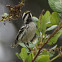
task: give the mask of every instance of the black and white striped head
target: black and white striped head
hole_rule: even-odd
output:
[[[26,11],[25,13],[24,11],[22,18],[25,24],[30,24],[28,23],[32,22],[32,15],[30,11]]]

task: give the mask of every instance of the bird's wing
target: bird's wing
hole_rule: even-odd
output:
[[[27,27],[28,29],[28,25],[25,25],[21,27],[16,37],[15,43],[16,45],[19,37],[19,35],[22,35],[22,33]],[[24,35],[24,34],[23,33],[23,35]]]

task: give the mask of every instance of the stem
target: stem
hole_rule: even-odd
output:
[[[38,28],[39,32],[39,42],[43,42],[42,41],[43,34],[41,37],[40,35],[41,29],[40,31],[41,27],[41,20],[43,13],[44,15],[45,10],[43,9],[41,13],[39,18],[40,22],[39,29]]]
[[[4,15],[4,7],[3,9],[3,17]]]
[[[56,29],[50,36],[46,41],[41,47],[38,51],[33,60],[31,61],[34,62],[36,58],[37,58],[40,53],[40,52],[42,49],[48,42],[58,31],[62,28],[62,20],[60,24]]]
[[[62,55],[62,52],[57,55],[57,56],[50,60],[50,62],[54,61],[56,59]]]
[[[23,60],[23,62],[26,62],[26,60]]]

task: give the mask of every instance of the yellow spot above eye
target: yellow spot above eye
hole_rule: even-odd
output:
[[[24,13],[26,13],[27,14],[31,12],[29,11],[28,11]]]

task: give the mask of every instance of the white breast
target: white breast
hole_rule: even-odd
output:
[[[28,24],[30,26],[26,29],[26,33],[25,36],[21,39],[23,42],[27,42],[31,40],[32,40],[33,36],[34,37],[36,30],[36,26],[34,22],[32,22]]]

